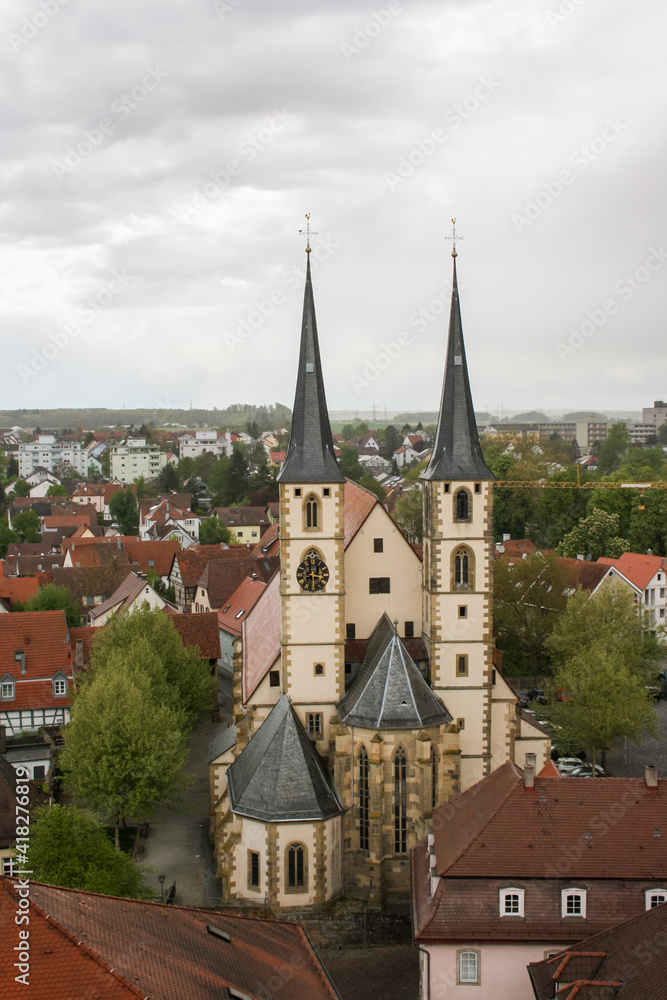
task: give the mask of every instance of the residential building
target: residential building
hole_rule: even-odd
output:
[[[257,559],[248,554],[246,558],[232,558],[214,559],[207,562],[197,583],[192,610],[196,613],[216,611],[226,605],[241,582],[247,577],[260,580],[266,584],[280,567],[279,557],[264,557]]]
[[[647,407],[642,409],[642,423],[652,425],[655,433],[667,420],[667,403],[660,400],[654,401],[653,407]]]
[[[242,506],[240,507],[215,507],[211,513],[219,518],[230,529],[230,539],[231,543],[256,544],[264,533],[270,527],[271,521],[267,507],[260,507]]]
[[[152,609],[165,607],[168,603],[161,595],[157,593],[144,577],[131,571],[106,601],[91,608],[88,614],[91,626],[99,627],[108,623],[113,616],[123,613],[129,613],[142,608],[146,605]]]
[[[180,460],[186,457],[195,458],[207,452],[218,456],[232,456],[233,449],[230,432],[219,434],[217,430],[196,430],[194,435],[188,433],[178,438]]]
[[[16,828],[20,818],[26,815],[24,809],[33,809],[48,802],[48,797],[24,776],[27,772],[32,777],[32,771],[26,772],[23,768],[19,779],[16,769],[5,759],[4,731],[0,729],[0,876],[15,876],[21,864],[12,855],[12,849],[17,837]],[[2,952],[9,954],[12,950],[9,946],[6,931],[2,938],[6,941]],[[0,996],[3,991],[3,983],[0,977]],[[5,987],[13,980],[13,976],[5,982]],[[17,784],[21,794],[17,797]]]
[[[526,965],[567,949],[587,936],[607,931],[620,920],[636,917],[653,905],[654,897],[667,898],[667,858],[661,838],[667,823],[667,780],[658,780],[656,769],[647,769],[646,779],[603,778],[592,780],[559,777],[551,761],[537,777],[531,760],[521,772],[510,760],[462,794],[454,805],[439,805],[433,812],[432,832],[412,852],[412,905],[414,936],[421,953],[421,996],[433,1000],[494,996],[494,1000],[531,1000],[531,988],[525,972]]]
[[[618,559],[600,558],[596,564],[601,568],[602,578],[597,584],[593,593],[601,587],[611,585],[623,585],[631,588],[639,613],[647,613],[651,625],[665,638],[664,628],[667,623],[667,561],[665,557],[626,552]]]
[[[261,899],[274,908],[317,907],[340,894],[364,899],[373,907],[409,899],[409,850],[425,836],[436,804],[449,801],[495,768],[535,751],[544,762],[551,750],[548,735],[516,713],[517,697],[502,677],[494,652],[491,622],[492,474],[483,461],[472,406],[454,264],[451,316],[438,432],[424,480],[425,530],[423,561],[373,494],[345,479],[336,460],[327,411],[310,269],[308,262],[293,417],[286,454],[280,473],[280,568],[245,619],[234,647],[234,738],[212,759],[212,831],[224,898],[243,906]],[[257,854],[250,877],[247,852]]]
[[[18,448],[19,476],[23,478],[32,474],[39,466],[50,472],[54,472],[54,466],[58,463],[68,463],[82,476],[87,476],[87,456],[79,442],[56,442],[55,435],[40,434],[35,441],[27,443],[19,443]]]
[[[69,721],[69,713],[73,692],[73,663],[64,611],[18,612],[0,615],[0,724],[11,734],[37,730],[41,726],[56,726]]]
[[[124,550],[111,552],[107,561],[104,557],[99,565],[94,565],[54,568],[53,573],[53,581],[56,585],[67,587],[79,604],[83,621],[88,621],[88,613],[92,608],[104,603],[117,589],[126,577],[130,567]]]
[[[166,454],[161,452],[159,444],[148,444],[145,438],[128,438],[124,443],[111,445],[110,469],[111,477],[125,484],[132,483],[141,475],[146,479],[155,479],[166,463]]]
[[[199,535],[200,517],[189,509],[184,509],[176,505],[175,500],[169,499],[163,499],[148,507],[142,503],[140,506],[139,529],[141,540],[153,540],[168,539],[177,540],[183,548],[198,542]]]
[[[576,442],[579,448],[589,453],[593,447],[607,439],[607,422],[579,421],[577,422],[563,422],[541,423],[536,426],[540,440],[548,439],[554,435],[568,442]]]
[[[586,938],[556,955],[530,964],[528,970],[536,1000],[549,1000],[556,997],[563,1000],[663,1000],[665,996],[664,946],[667,941],[667,907],[663,905],[667,898],[667,891],[664,887],[649,893],[650,908],[640,915],[616,925],[609,930]]]
[[[305,931],[298,925],[258,919],[250,920],[224,913],[102,895],[30,881],[29,971],[25,993],[33,1000],[64,1000],[71,997],[111,1000],[137,1000],[145,997],[154,1000],[252,1000],[271,996],[272,1000],[340,1000]],[[19,909],[21,886],[5,877],[0,880],[0,922],[5,930],[0,958],[0,996],[21,996],[22,985],[14,980],[24,970],[16,968],[20,928],[13,921]]]
[[[220,635],[220,650],[221,668],[225,673],[230,683],[233,678],[233,666],[235,642],[241,636],[243,623],[268,584],[256,577],[246,577],[239,585],[223,606],[217,611],[217,617]]]
[[[627,428],[630,435],[631,443],[638,446],[647,445],[652,439],[654,443],[658,427],[652,423],[628,423]]]
[[[174,588],[176,606],[180,612],[190,612],[193,608],[198,582],[208,561],[214,559],[234,558],[234,552],[219,545],[199,546],[194,545],[177,553],[174,557],[169,576],[169,582]]]

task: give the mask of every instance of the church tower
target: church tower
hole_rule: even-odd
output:
[[[319,347],[310,266],[310,248],[308,240],[305,292],[297,382],[290,435],[285,459],[278,477],[280,496],[281,689],[290,699],[309,735],[323,754],[328,754],[331,721],[336,715],[335,707],[345,690],[344,546],[344,477],[336,461],[326,402]]]
[[[423,562],[424,636],[429,652],[432,689],[442,698],[459,727],[461,755],[461,787],[463,791],[491,770],[491,707],[493,682],[492,591],[492,525],[493,475],[484,462],[478,436],[468,376],[457,283],[456,251],[454,242],[453,286],[444,379],[436,440],[428,468],[422,473],[424,504],[424,539]]]

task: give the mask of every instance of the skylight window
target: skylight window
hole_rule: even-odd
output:
[[[231,936],[226,932],[212,925],[207,925],[207,929],[208,933],[220,938],[226,942],[231,943]]]
[[[241,609],[235,616],[235,619],[239,619],[241,617],[245,614],[245,609]]]

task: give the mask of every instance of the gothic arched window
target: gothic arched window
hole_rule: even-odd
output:
[[[362,746],[359,753],[359,845],[361,850],[369,851],[369,762],[367,750]]]
[[[403,854],[407,852],[407,760],[405,752],[402,747],[398,747],[394,759],[394,812],[395,842],[394,849],[396,854]]]
[[[306,498],[305,505],[305,527],[309,529],[315,529],[320,526],[319,509],[319,501],[316,495],[311,494]]]
[[[292,891],[299,890],[304,891],[307,889],[306,866],[306,850],[303,844],[297,843],[289,845],[287,849],[287,889]]]
[[[471,518],[471,499],[467,490],[463,488],[458,490],[455,496],[455,517],[456,521],[469,521]]]
[[[474,554],[466,547],[461,547],[456,549],[453,555],[452,576],[453,588],[457,590],[474,590]]]

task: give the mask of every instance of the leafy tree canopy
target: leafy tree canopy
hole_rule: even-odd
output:
[[[23,606],[23,610],[33,612],[41,611],[64,610],[68,627],[76,627],[81,625],[81,609],[75,597],[67,587],[54,584],[47,584],[39,589]]]
[[[359,485],[373,493],[383,502],[386,498],[386,492],[385,490],[370,473],[364,473],[359,481]]]
[[[12,517],[12,529],[18,536],[18,540],[30,543],[35,543],[41,541],[41,535],[38,530],[40,522],[39,517],[35,511],[29,509],[17,514]]]
[[[421,543],[423,536],[423,496],[421,484],[417,483],[403,493],[395,506],[392,516],[410,542]]]
[[[201,520],[199,532],[199,540],[201,544],[206,545],[225,543],[229,542],[230,536],[230,532],[228,526],[216,515]]]
[[[606,440],[601,444],[598,455],[598,468],[601,474],[608,474],[618,468],[629,451],[631,446],[631,439],[625,423],[616,423],[609,428]]]
[[[565,535],[558,549],[559,553],[569,558],[590,554],[594,561],[601,557],[618,558],[630,548],[628,540],[619,536],[619,515],[609,513],[599,508],[595,508],[589,517],[581,519],[578,525]]]
[[[30,864],[34,878],[51,885],[130,898],[144,899],[152,896],[152,890],[145,883],[144,871],[126,854],[115,849],[100,822],[92,813],[77,807],[53,804],[37,808],[32,815],[30,846]]]
[[[0,558],[4,559],[7,553],[8,544],[14,543],[18,541],[18,534],[9,528],[8,524],[3,521],[0,524]]]
[[[47,490],[47,496],[68,496],[67,490],[62,484],[51,484]]]
[[[364,470],[359,462],[358,452],[353,446],[342,444],[339,464],[342,472],[345,477],[354,481],[359,482],[364,474]]]
[[[151,679],[142,672],[145,662],[130,671],[122,650],[108,654],[105,669],[95,670],[76,695],[71,710],[71,720],[63,729],[65,748],[60,755],[60,764],[68,790],[80,797],[92,808],[108,816],[115,829],[115,841],[118,849],[120,824],[129,819],[142,820],[150,816],[158,803],[174,801],[183,794],[184,780],[180,773],[187,756],[187,739],[173,711],[154,697]]]
[[[14,494],[19,497],[26,497],[30,495],[30,491],[31,487],[26,481],[22,479],[17,479],[14,484]]]
[[[110,517],[118,524],[123,535],[137,535],[139,531],[139,513],[136,499],[134,493],[128,489],[122,489],[112,494],[109,503]]]

